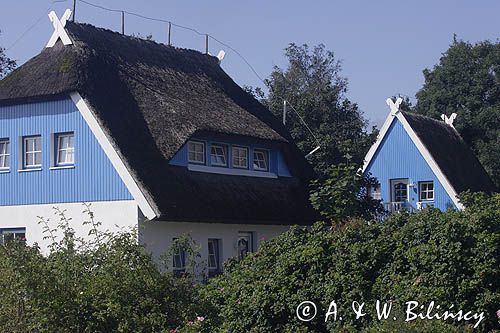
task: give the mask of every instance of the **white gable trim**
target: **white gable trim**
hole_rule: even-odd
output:
[[[461,211],[464,207],[459,201],[456,192],[428,150],[414,131],[402,113],[400,112],[395,113],[391,112],[384,123],[382,127],[375,143],[370,149],[366,155],[362,171],[365,172],[379,147],[382,141],[386,135],[391,125],[395,118],[399,120],[415,145],[424,158],[427,163],[442,185],[447,193],[450,197],[455,205]]]
[[[140,188],[127,168],[125,164],[113,146],[110,140],[98,122],[90,108],[78,92],[74,92],[70,94],[72,100],[90,128],[102,148],[122,180],[138,205],[145,217],[150,220],[158,216],[152,206],[148,201]]]

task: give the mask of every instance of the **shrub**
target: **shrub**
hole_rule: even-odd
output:
[[[190,279],[174,278],[171,274],[161,272],[138,242],[135,232],[127,232],[112,234],[99,231],[99,224],[95,222],[91,213],[89,220],[91,238],[87,241],[77,239],[64,212],[57,211],[60,220],[59,229],[64,231],[62,239],[58,242],[54,236],[54,230],[46,223],[45,231],[48,237],[53,239],[50,253],[44,257],[37,246],[28,246],[21,242],[10,242],[0,247],[0,332],[159,332],[180,326],[195,314],[199,303],[195,298],[195,291]]]
[[[441,212],[436,209],[427,209],[415,214],[402,213],[394,214],[381,222],[351,221],[333,230],[321,222],[310,229],[296,227],[264,244],[259,252],[249,256],[240,262],[231,264],[224,275],[211,281],[202,292],[202,297],[212,304],[205,329],[209,331],[260,332],[314,332],[370,329],[394,327],[394,323],[377,321],[374,306],[376,300],[387,301],[402,305],[411,300],[428,303],[434,301],[444,307],[452,305],[457,309],[484,313],[486,317],[480,324],[482,331],[499,327],[496,313],[500,303],[500,195],[466,194],[461,198],[468,208],[461,212],[453,211]],[[352,301],[366,302],[367,315],[357,320],[352,315],[344,316],[342,322],[330,320],[325,324],[325,312],[332,299],[336,301],[339,309],[350,309]],[[313,321],[299,322],[295,314],[297,305],[306,300],[313,301],[318,307],[318,314]],[[404,324],[407,331],[421,327],[423,331],[447,331],[448,323],[419,320]]]

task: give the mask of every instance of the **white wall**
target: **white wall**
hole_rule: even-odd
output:
[[[50,218],[50,224],[51,229],[56,227],[59,219],[55,214],[54,206],[62,210],[66,210],[65,217],[72,218],[71,225],[74,229],[77,237],[87,237],[90,227],[81,225],[83,221],[88,220],[88,215],[83,213],[85,206],[81,203],[63,203],[59,204],[36,205],[16,206],[4,206],[0,207],[0,228],[11,228],[22,227],[26,228],[26,239],[29,244],[38,243],[44,253],[51,241],[43,239],[44,235],[42,231],[43,226],[38,223],[40,216],[46,219]],[[96,220],[102,222],[101,230],[118,231],[123,229],[128,230],[138,227],[138,207],[134,200],[129,200],[125,201],[113,201],[91,202],[90,210],[94,213]]]
[[[260,225],[238,224],[204,223],[178,222],[152,221],[139,223],[139,228],[140,240],[152,254],[157,259],[167,251],[170,247],[174,238],[189,234],[196,244],[201,247],[200,252],[202,261],[206,263],[208,256],[208,239],[213,238],[221,240],[221,256],[224,263],[228,258],[237,256],[237,246],[238,232],[253,232],[254,236],[254,249],[258,249],[259,244],[264,240],[268,240],[288,230],[291,226],[275,225]]]

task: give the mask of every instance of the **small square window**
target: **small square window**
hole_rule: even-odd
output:
[[[220,266],[220,243],[219,239],[208,239],[208,268],[210,273],[218,273],[221,271]]]
[[[269,158],[268,151],[260,149],[255,149],[253,153],[253,166],[254,170],[263,171],[268,171],[269,165]]]
[[[189,141],[188,144],[188,159],[189,163],[205,164],[205,145],[203,142],[193,141]]]
[[[10,166],[10,141],[7,139],[3,139],[1,140],[0,141],[0,170],[9,170]]]
[[[211,157],[210,161],[211,165],[218,166],[227,166],[227,146],[223,145],[219,145],[213,144],[212,146],[211,144],[210,157]]]
[[[242,168],[247,169],[248,167],[248,148],[242,147],[233,146],[232,149],[232,164],[234,168]]]
[[[29,137],[23,137],[23,168],[36,168],[42,166],[42,140],[41,136],[33,136]]]
[[[434,200],[434,187],[433,182],[420,182],[419,185],[419,195],[420,201],[430,201]]]
[[[74,164],[74,156],[75,152],[74,143],[74,133],[67,133],[65,134],[60,134],[56,135],[56,140],[57,144],[56,149],[56,161],[55,165],[58,166],[70,165]]]

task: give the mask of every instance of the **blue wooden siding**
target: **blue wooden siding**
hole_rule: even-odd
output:
[[[247,141],[243,142],[236,140],[226,141],[214,140],[214,141],[204,138],[192,138],[196,141],[200,141],[205,143],[206,166],[210,166],[210,148],[212,144],[222,144],[228,146],[228,168],[232,169],[232,156],[231,145],[248,148],[249,154],[249,166],[248,170],[253,170],[253,149],[264,149],[269,151],[269,172],[282,177],[292,177],[282,153],[278,148],[271,145],[263,145]],[[188,166],[188,159],[187,144],[185,144],[174,156],[169,163],[173,165],[184,166]]]
[[[416,185],[409,188],[409,199],[410,203],[414,208],[419,200],[418,191],[418,183],[424,181],[433,181],[434,185],[434,207],[445,210],[451,207],[456,208],[451,199],[407,133],[398,119],[395,119],[391,125],[386,135],[366,170],[376,177],[380,183],[381,187],[381,194],[384,202],[391,202],[390,179],[396,179],[407,178],[409,182]]]
[[[0,206],[13,205],[46,204],[52,203],[126,200],[133,200],[129,192],[71,99],[67,98],[58,100],[8,106],[0,106],[0,138],[10,138],[10,172],[0,174]],[[54,153],[50,154],[51,146],[51,138],[56,133],[75,132],[75,163],[74,168],[60,169],[50,169],[53,164]],[[42,135],[42,170],[19,172],[22,168],[19,149],[22,136]]]

